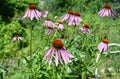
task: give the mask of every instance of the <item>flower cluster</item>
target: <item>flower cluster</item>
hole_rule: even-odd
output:
[[[36,5],[37,4],[32,3],[34,4],[29,4],[29,9],[26,11],[24,16],[22,17],[25,18],[27,17],[31,19],[29,20],[33,20],[34,18],[38,19],[42,17],[45,17],[46,19],[43,23],[42,25],[47,27],[48,28],[46,32],[47,36],[48,35],[54,32],[53,29],[55,27],[57,27],[57,29],[61,30],[65,30],[64,29],[63,21],[67,21],[67,22],[69,26],[73,25],[75,26],[79,26],[81,22],[82,21],[80,12],[76,12],[69,10],[68,13],[64,14],[61,18],[57,23],[57,24],[53,22],[49,17],[48,19],[48,14],[49,12],[50,11],[46,10],[43,12],[38,11]],[[57,67],[58,65],[59,61],[62,65],[63,64],[63,60],[65,64],[70,63],[72,58],[74,58],[74,57],[71,53],[66,50],[62,41],[60,40],[55,40],[52,42],[52,46],[44,55],[44,59],[47,60],[45,61],[49,63],[49,66],[52,62],[54,56],[55,60],[55,63]],[[115,16],[115,13],[112,11],[111,6],[110,4],[106,4],[103,9],[98,12],[98,15],[104,17],[104,16],[108,17],[111,16]],[[109,47],[108,46],[108,41],[107,39],[103,39],[101,43],[98,44],[98,47],[97,47],[100,52],[104,51],[104,52],[108,51]],[[88,33],[92,35],[91,31],[90,30],[90,25],[88,24],[83,24],[83,27],[81,28],[79,28],[78,32],[85,34]],[[14,38],[13,36],[13,41],[18,40],[23,40],[23,38],[18,35],[17,34]],[[56,16],[55,16],[54,20],[58,17]]]
[[[68,13],[63,15],[61,18],[62,21],[68,21],[68,25],[80,25],[81,20],[82,22],[80,15],[81,17],[80,12],[74,12],[70,10],[69,12],[68,10]]]

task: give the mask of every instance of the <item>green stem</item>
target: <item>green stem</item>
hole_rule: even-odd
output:
[[[57,79],[58,69],[55,65],[56,70],[55,75],[55,79]]]
[[[32,58],[32,27],[30,27],[30,61]]]
[[[100,51],[97,55],[96,62],[96,64],[98,64],[101,52]],[[98,74],[98,70],[97,65],[95,71],[95,76],[99,75]]]
[[[57,33],[57,30],[56,30],[52,38],[52,42]]]
[[[100,33],[101,31],[101,33],[104,32],[106,24],[106,20],[107,22],[106,17],[103,17],[102,20],[101,24],[102,22],[102,24]]]

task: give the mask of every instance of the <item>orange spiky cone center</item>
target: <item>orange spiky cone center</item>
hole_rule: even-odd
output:
[[[110,42],[106,39],[103,39],[102,42],[106,43]]]
[[[60,40],[54,40],[52,43],[53,47],[57,49],[63,48],[63,42]]]
[[[89,25],[88,24],[84,24],[85,29],[86,28],[89,28]]]
[[[51,21],[51,19],[49,18],[46,19],[47,21]]]
[[[109,9],[111,9],[111,5],[110,4],[106,4],[104,7],[104,8]]]
[[[57,22],[60,24],[62,24],[62,21],[60,20]]]
[[[30,5],[29,3],[29,9],[36,9],[37,8],[35,3],[31,3]]]
[[[76,17],[77,16],[81,16],[80,13],[81,12],[75,12]]]
[[[75,13],[72,11],[68,11],[68,14],[74,15]]]

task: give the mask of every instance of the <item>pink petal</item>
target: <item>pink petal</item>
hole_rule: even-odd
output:
[[[50,53],[55,49],[53,47],[51,48],[44,54],[44,58],[46,58],[49,54],[50,56]]]
[[[60,52],[56,51],[55,62],[57,67],[58,63],[58,59],[60,59],[58,57],[58,53]]]
[[[103,16],[105,11],[105,9],[102,9],[99,14],[99,16]]]
[[[109,10],[106,11],[106,16],[109,16]]]
[[[62,57],[66,65],[68,63],[64,53],[63,51],[59,50]]]
[[[63,64],[62,60],[61,56],[62,58],[60,51],[58,49],[58,55],[60,63]]]
[[[40,19],[39,18],[34,10],[34,15],[36,19]]]
[[[31,15],[31,11],[33,10],[29,10],[28,15],[29,19]]]
[[[67,51],[65,51],[67,56],[70,58],[74,58],[74,56],[70,53]]]
[[[104,13],[104,9],[103,9],[99,11],[98,13],[99,17],[103,11]]]
[[[42,12],[40,12],[37,10],[35,10],[36,13],[39,18],[42,16]]]
[[[26,18],[28,16],[29,10],[27,10],[24,15],[23,18]]]
[[[108,51],[109,48],[107,44],[104,46],[104,52]]]
[[[108,10],[109,9],[105,9],[103,16],[104,16],[108,15],[106,14]]]
[[[52,59],[54,52],[55,49],[53,49],[53,51],[51,53],[50,58],[48,62],[49,66],[51,64],[52,60]]]
[[[64,21],[68,19],[69,18],[69,14],[66,14],[62,16],[61,20]]]
[[[70,58],[66,55],[66,50],[62,49],[61,51],[60,49],[62,57],[65,63],[66,64],[72,61],[68,59]]]
[[[72,25],[74,20],[74,16],[72,15],[71,15],[68,22],[68,25]]]
[[[34,10],[31,10],[30,20],[33,20],[34,16]]]

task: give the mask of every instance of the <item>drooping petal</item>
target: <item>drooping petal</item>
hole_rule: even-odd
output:
[[[103,45],[103,42],[102,42],[100,43],[99,43],[97,48],[98,48],[99,51],[102,51],[104,43]]]
[[[38,17],[37,14],[34,10],[34,17],[37,19],[39,19],[39,15]]]
[[[24,15],[23,18],[26,18],[28,16],[29,10],[27,10]]]
[[[103,9],[99,11],[98,14],[100,17],[101,15],[104,11],[104,9]]]
[[[31,10],[30,20],[33,20],[34,16],[34,10]]]
[[[104,48],[104,52],[108,51],[109,48],[107,43],[106,45],[105,43]]]
[[[99,16],[103,16],[105,11],[105,9],[102,9],[100,12]]]
[[[46,58],[49,54],[50,56],[51,51],[55,50],[54,49],[53,47],[51,48],[44,54],[44,58]]]
[[[66,65],[68,63],[63,51],[59,50],[62,57]]]
[[[106,10],[106,15],[108,18],[109,14],[109,10]]]
[[[53,55],[54,55],[54,51],[56,49],[53,49],[53,51],[51,53],[50,58],[48,62],[49,66],[51,64]]]
[[[66,50],[62,49],[60,50],[62,55],[62,56],[65,63],[66,64],[72,61],[70,59],[69,57],[66,53]]]
[[[72,25],[74,20],[74,16],[72,15],[71,15],[68,22],[68,25]]]
[[[65,14],[61,17],[61,21],[64,21],[68,19],[70,15],[69,14]]]
[[[41,12],[37,10],[35,10],[36,13],[39,18],[42,17],[42,12]]]
[[[63,64],[62,60],[62,56],[61,55],[60,50],[58,50],[58,55],[60,63]]]
[[[70,58],[74,58],[74,57],[70,52],[66,51],[65,51],[66,53],[65,54]],[[66,49],[62,49],[64,50]]]
[[[57,67],[59,58],[57,57],[59,57],[58,54],[59,53],[57,49],[55,58],[55,62]]]
[[[105,9],[103,16],[107,16],[107,15],[108,11],[107,13],[108,9]]]

